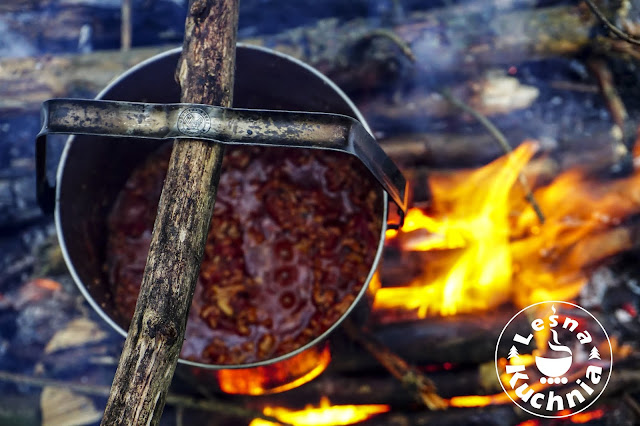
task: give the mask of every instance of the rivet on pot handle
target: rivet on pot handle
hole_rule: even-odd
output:
[[[399,223],[387,225],[392,229],[402,226],[407,208],[407,183],[401,172],[359,121],[347,116],[334,114],[265,110],[236,109],[194,104],[158,104],[95,100],[67,99],[52,99],[42,103],[42,128],[36,139],[36,166],[38,203],[45,212],[53,211],[55,204],[55,184],[51,185],[46,175],[46,134],[76,134],[158,139],[193,138],[212,140],[220,143],[321,149],[345,152],[357,157],[369,170],[398,207]]]

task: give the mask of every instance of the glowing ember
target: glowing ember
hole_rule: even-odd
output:
[[[604,416],[605,412],[603,409],[598,409],[593,411],[588,412],[578,413],[574,415],[569,418],[572,423],[579,424],[587,423],[593,420],[599,419]]]
[[[268,406],[263,409],[263,414],[277,418],[279,421],[297,426],[322,426],[349,425],[361,422],[377,414],[388,412],[391,408],[387,405],[382,404],[364,405],[338,405],[332,406],[327,397],[321,398],[319,407],[308,406],[301,410],[296,411],[281,407],[270,407]],[[260,419],[254,419],[249,426],[275,426],[278,424]]]
[[[454,397],[449,400],[449,405],[453,407],[480,407],[489,405],[496,404],[495,397],[500,395],[471,395],[469,396],[460,396]]]
[[[314,379],[326,369],[331,359],[329,345],[317,345],[285,360],[265,366],[243,369],[226,369],[217,371],[216,374],[221,390],[227,393],[233,394],[258,395],[281,392],[295,388]]]
[[[515,390],[509,390],[510,399],[506,392],[490,395],[479,395],[459,396],[453,397],[445,402],[451,407],[479,407],[491,405],[501,405],[511,403],[513,398],[517,398]],[[546,387],[540,383],[536,383],[528,387],[536,392],[537,392]]]
[[[61,284],[55,281],[45,278],[37,278],[33,280],[34,284],[44,289],[52,291],[57,291],[61,289],[62,288]]]
[[[430,176],[432,204],[428,213],[415,208],[410,210],[402,230],[387,232],[388,241],[406,251],[420,252],[425,265],[421,274],[405,287],[382,287],[375,295],[374,309],[414,311],[420,319],[430,314],[450,315],[490,309],[510,300],[521,307],[544,300],[569,300],[575,297],[587,280],[592,267],[615,254],[633,247],[634,230],[624,224],[625,218],[640,211],[640,172],[624,178],[595,178],[578,169],[569,170],[556,177],[554,181],[535,190],[534,195],[546,217],[545,223],[541,225],[532,207],[526,202],[522,188],[517,182],[518,175],[535,152],[536,144],[526,141],[512,153],[476,170]]]
[[[537,420],[531,419],[529,420],[527,420],[518,424],[517,426],[537,426],[541,423]]]

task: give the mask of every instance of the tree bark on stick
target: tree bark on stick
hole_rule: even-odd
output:
[[[112,387],[102,424],[155,425],[159,423],[169,385],[175,369],[184,337],[187,318],[199,272],[219,179],[223,154],[223,146],[210,142],[191,140],[187,142],[175,142],[161,198],[142,284],[135,311]],[[183,102],[230,106],[232,102],[238,11],[238,0],[191,0],[187,16],[183,51],[176,74],[181,84]]]

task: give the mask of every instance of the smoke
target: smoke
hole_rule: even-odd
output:
[[[33,44],[27,40],[27,38],[19,34],[13,33],[4,18],[0,17],[0,57],[20,57],[31,56],[37,53],[37,50]]]

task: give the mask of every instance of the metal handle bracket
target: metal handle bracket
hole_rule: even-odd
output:
[[[46,134],[75,134],[158,139],[205,139],[227,144],[236,144],[319,149],[339,151],[354,155],[365,165],[398,207],[400,224],[392,226],[401,226],[407,209],[407,185],[404,176],[360,122],[348,116],[334,114],[265,110],[236,109],[194,104],[160,104],[78,99],[51,99],[42,104],[42,128],[37,137],[36,144],[37,190],[38,200],[44,211],[52,211],[55,204],[55,186],[46,178]]]

